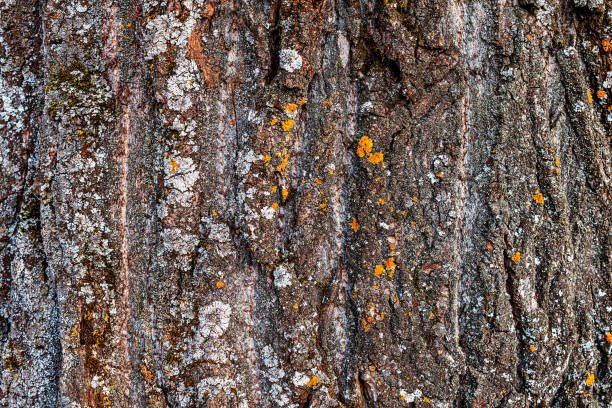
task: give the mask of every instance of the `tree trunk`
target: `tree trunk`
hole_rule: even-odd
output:
[[[450,0],[446,1],[386,0],[220,0],[0,0],[0,269],[0,407],[612,407],[611,145],[612,3],[601,0]]]

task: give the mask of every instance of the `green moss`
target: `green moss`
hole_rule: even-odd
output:
[[[52,119],[59,120],[62,114],[67,111],[73,111],[77,108],[82,108],[93,111],[98,111],[102,112],[106,109],[110,98],[106,95],[109,91],[106,86],[104,81],[99,73],[90,70],[82,63],[74,60],[70,65],[59,67],[51,67],[51,71],[46,89],[46,93],[48,96],[47,112]],[[104,109],[91,109],[94,107],[100,107]]]

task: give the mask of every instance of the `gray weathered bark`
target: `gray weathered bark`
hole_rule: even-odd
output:
[[[273,0],[0,0],[0,270],[0,407],[8,407],[600,407],[612,407],[612,313],[610,176],[612,4],[601,0],[432,0]]]

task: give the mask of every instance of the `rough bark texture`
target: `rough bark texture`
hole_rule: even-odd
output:
[[[0,0],[0,407],[612,407],[611,166],[612,4],[603,0],[212,0]]]

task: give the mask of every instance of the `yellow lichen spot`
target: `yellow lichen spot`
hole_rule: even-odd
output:
[[[412,197],[412,201],[415,202],[419,199],[415,196],[416,197]]]
[[[107,314],[104,318],[105,322],[108,322],[109,318],[109,317]]]
[[[281,159],[281,163],[277,166],[277,171],[280,171],[278,172],[283,173],[285,170],[288,163],[288,158],[286,155],[285,157]]]
[[[394,258],[390,257],[386,260],[385,267],[387,270],[392,269],[396,267],[396,265],[394,261]]]
[[[430,404],[431,402],[429,398],[425,397],[423,397],[423,402]]]
[[[171,167],[170,173],[175,173],[177,167],[179,167],[179,165],[174,159],[170,161],[169,164]]]
[[[318,185],[322,184],[322,181],[320,179],[316,178],[314,181],[314,183]]]
[[[224,284],[220,279],[216,284],[218,288],[222,288]]]
[[[286,189],[282,189],[282,192],[281,192],[283,200],[285,200],[287,198],[288,194],[288,190]]]
[[[379,152],[376,152],[368,157],[368,161],[376,165],[382,162],[383,160],[383,154]]]
[[[373,144],[372,139],[367,136],[363,136],[360,140],[358,144],[358,145],[363,151],[365,153],[369,155],[371,152]],[[362,157],[364,156],[359,156]]]
[[[594,383],[594,374],[588,372],[587,374],[586,385],[588,386],[592,386]]]
[[[212,213],[212,215],[215,216],[217,215],[216,209],[215,211],[213,208]]]
[[[379,204],[383,205],[385,204],[385,200],[383,198],[379,198]]]
[[[302,105],[306,103],[306,100],[305,99],[301,99],[299,102],[299,105]]]
[[[298,307],[299,307],[297,303],[294,303],[293,306],[294,309],[298,309]]]
[[[516,251],[514,255],[511,258],[513,262],[518,263],[520,261],[521,257],[520,252],[518,251]]]
[[[559,157],[556,157],[555,159],[555,163],[556,167],[560,167],[560,161]]]
[[[80,136],[81,135],[84,133],[83,130],[79,129],[78,128],[77,132]]]
[[[535,347],[534,345],[530,345],[529,348],[530,351],[533,352],[535,351]]]
[[[357,232],[359,228],[359,225],[356,219],[357,218],[353,218],[351,225],[351,229],[352,228],[354,232]]]
[[[594,103],[593,102],[593,100],[591,90],[589,87],[587,90],[587,98],[590,104]]]
[[[276,192],[278,188],[277,186],[273,186],[271,189],[271,192],[274,193]]]
[[[289,131],[293,128],[294,124],[294,120],[292,119],[287,119],[286,121],[282,121],[281,124],[284,131]]]
[[[608,331],[604,337],[608,342],[612,343],[612,333],[609,332]]]
[[[536,193],[532,195],[532,197],[538,204],[542,204],[544,203],[544,199],[543,196],[539,190],[536,190]]]
[[[600,98],[605,98],[606,96],[606,92],[603,90],[598,90],[597,92],[597,96]]]
[[[297,105],[295,104],[289,104],[285,106],[282,108],[290,114],[293,114],[297,109]]]
[[[279,119],[278,118],[273,118],[270,122],[269,121],[270,125],[274,126],[277,122],[278,124]]]
[[[278,202],[277,204],[276,202],[272,204],[271,207],[272,208],[276,211],[278,208]]]
[[[308,381],[307,386],[309,388],[317,385],[318,383],[318,379],[317,377],[313,375],[311,379]]]
[[[375,267],[374,274],[375,276],[379,276],[385,272],[385,268],[381,265],[376,265]]]

